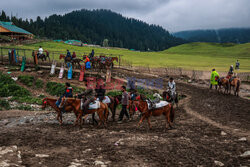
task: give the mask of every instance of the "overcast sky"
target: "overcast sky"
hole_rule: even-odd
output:
[[[39,15],[43,18],[52,14],[63,14],[75,10],[84,8],[87,9],[110,9],[113,11],[120,13],[125,16],[139,19],[151,24],[157,24],[172,32],[184,30],[201,29],[212,29],[238,27],[250,27],[250,0],[1,0],[0,6],[0,10],[4,10],[8,14],[12,14],[19,17],[26,18],[35,18]]]

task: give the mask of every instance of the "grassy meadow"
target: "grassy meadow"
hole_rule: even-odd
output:
[[[244,44],[229,44],[207,43],[191,43],[185,44],[178,46],[159,52],[146,52],[132,51],[127,49],[111,48],[112,49],[104,48],[100,48],[84,46],[83,47],[75,46],[57,42],[49,42],[45,42],[27,45],[10,46],[16,48],[37,50],[41,44],[44,50],[53,51],[57,51],[66,54],[66,50],[68,49],[72,52],[75,51],[77,55],[81,55],[90,53],[93,48],[95,53],[99,53],[119,55],[123,55],[122,59],[132,62],[132,66],[167,67],[180,67],[189,70],[196,70],[209,71],[213,68],[216,68],[217,71],[228,71],[230,65],[233,64],[234,66],[237,59],[240,61],[240,68],[239,72],[250,72],[250,43]],[[59,57],[59,53],[55,57],[57,60]],[[32,53],[25,53],[28,54]]]

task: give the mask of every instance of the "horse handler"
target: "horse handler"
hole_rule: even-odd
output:
[[[218,80],[219,78],[219,74],[215,71],[217,70],[213,69],[211,74],[210,83],[210,89],[212,89],[212,87],[214,84],[217,91]]]
[[[120,113],[118,123],[122,123],[122,122],[124,115],[124,113],[129,121],[130,119],[127,111],[127,107],[129,104],[129,95],[126,90],[126,87],[124,86],[122,86],[121,89],[123,93],[122,94],[121,105],[122,103],[122,109]]]

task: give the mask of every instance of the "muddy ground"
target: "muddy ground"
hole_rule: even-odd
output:
[[[246,166],[250,166],[250,156],[244,153],[250,150],[250,104],[249,100],[236,97],[219,94],[214,91],[184,83],[177,83],[179,93],[187,95],[187,98],[181,100],[179,109],[176,109],[175,128],[171,130],[166,130],[164,117],[151,118],[153,128],[149,131],[146,120],[139,129],[137,126],[138,121],[137,119],[127,122],[126,120],[121,124],[109,122],[107,128],[101,127],[99,128],[88,123],[85,124],[82,129],[73,126],[73,122],[75,118],[72,114],[64,114],[64,123],[61,127],[55,119],[56,113],[48,111],[44,112],[38,111],[27,112],[17,111],[0,111],[0,166],[71,166],[164,166]]]

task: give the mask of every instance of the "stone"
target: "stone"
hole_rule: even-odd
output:
[[[240,154],[240,157],[250,157],[250,151],[248,151],[244,152],[241,156]]]
[[[188,80],[188,83],[192,83],[192,80]]]
[[[223,131],[221,131],[221,135],[223,136],[228,135]]]
[[[125,133],[125,131],[124,130],[120,130],[120,133]]]
[[[105,165],[104,162],[96,160],[94,163],[96,166],[99,165]]]
[[[37,71],[38,74],[43,74],[45,72],[41,71]]]
[[[239,141],[247,141],[246,137],[243,137],[238,140]]]
[[[46,154],[45,154],[35,154],[35,156],[41,158],[46,158],[50,156]]]
[[[28,68],[24,71],[29,72],[33,71],[29,68]]]
[[[218,161],[215,160],[214,162],[216,166],[224,166],[224,164],[222,162]]]

